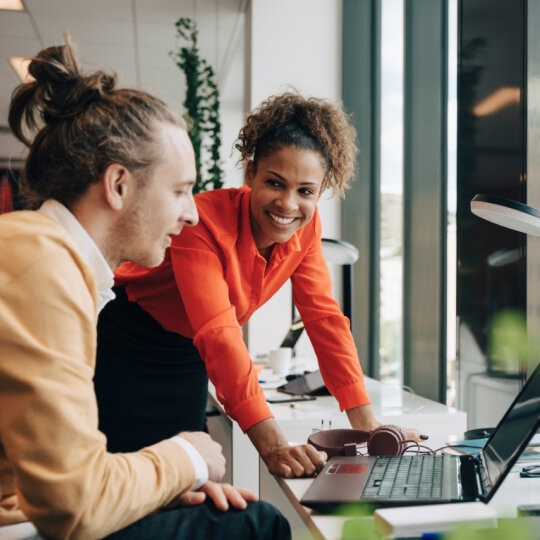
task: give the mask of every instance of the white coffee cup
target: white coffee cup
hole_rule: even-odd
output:
[[[289,373],[291,367],[292,359],[292,349],[289,347],[282,347],[280,348],[274,349],[269,352],[269,359],[270,365],[274,373],[279,375],[284,376]]]

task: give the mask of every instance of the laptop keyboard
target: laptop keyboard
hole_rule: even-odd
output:
[[[362,497],[369,498],[405,498],[441,498],[441,490],[444,458],[449,456],[413,455],[415,456],[378,456],[362,493]]]

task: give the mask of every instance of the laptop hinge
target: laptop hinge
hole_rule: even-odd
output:
[[[481,476],[480,472],[481,468],[481,462],[477,456],[467,455],[459,458],[460,467],[459,468],[460,473],[459,480],[461,491],[460,500],[478,500],[484,498],[484,487],[481,481]]]
[[[491,489],[491,484],[486,466],[485,465],[485,459],[482,451],[478,455],[474,456],[475,460],[475,475],[479,489],[479,493],[484,499]]]

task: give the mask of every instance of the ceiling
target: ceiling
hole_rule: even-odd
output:
[[[196,21],[199,31],[199,48],[202,55],[214,68],[220,84],[229,72],[234,48],[239,35],[243,30],[243,14],[247,0],[24,0],[26,12],[0,10],[0,161],[15,160],[22,156],[22,147],[7,130],[7,121],[10,97],[13,90],[20,82],[8,59],[14,56],[25,57],[34,56],[41,48],[62,43],[64,31],[73,35],[83,67],[88,70],[103,68],[118,72],[120,85],[144,89],[160,97],[180,110],[184,94],[184,75],[167,54],[175,47],[175,23],[179,17],[190,17]]]

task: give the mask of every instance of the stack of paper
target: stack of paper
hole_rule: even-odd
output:
[[[489,529],[497,527],[497,515],[495,510],[481,502],[470,502],[466,503],[428,505],[413,506],[379,509],[374,512],[374,521],[375,529],[385,537],[413,537],[428,533],[438,533],[450,531],[459,525],[466,524],[475,528]]]

